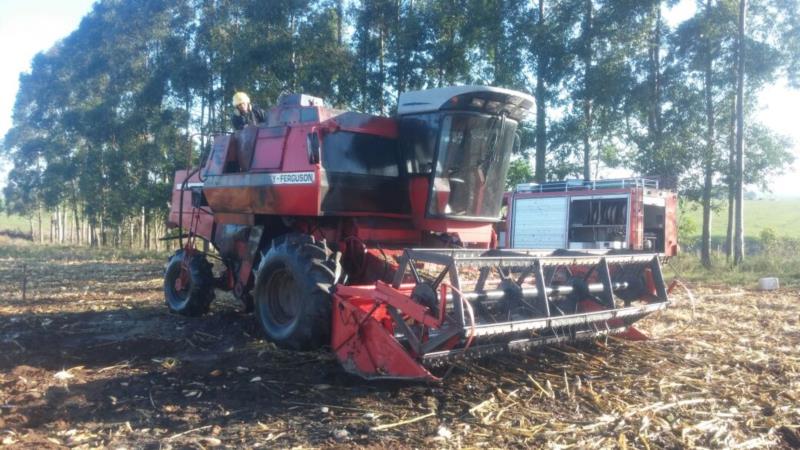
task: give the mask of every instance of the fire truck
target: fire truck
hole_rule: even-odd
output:
[[[506,221],[499,228],[499,243],[505,248],[589,250],[597,249],[612,250],[627,250],[656,252],[663,256],[674,256],[678,252],[677,233],[677,194],[673,191],[660,188],[657,180],[645,178],[626,178],[591,181],[571,180],[543,183],[529,183],[517,185],[514,190],[505,194]]]

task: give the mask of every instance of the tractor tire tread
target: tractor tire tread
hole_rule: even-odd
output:
[[[267,271],[271,269],[271,265],[275,262],[284,264],[291,272],[303,293],[304,304],[301,308],[302,312],[292,329],[284,339],[270,335],[270,324],[265,324],[260,314],[256,315],[268,339],[282,347],[294,350],[309,350],[318,348],[329,343],[332,308],[331,290],[338,280],[338,275],[341,271],[331,252],[327,248],[324,242],[318,241],[311,236],[298,234],[290,234],[276,238],[271,248],[263,254],[255,279],[256,285],[254,292],[258,292],[259,284],[266,282]]]
[[[168,287],[167,283],[173,283],[175,280],[170,278],[170,269],[173,264],[181,264],[184,254],[183,250],[178,250],[170,259],[165,269],[165,280],[164,282],[165,302],[171,312],[190,317],[202,316],[208,312],[211,304],[215,297],[214,286],[214,280],[212,270],[212,266],[203,255],[195,255],[189,264],[191,284],[188,301],[184,304],[179,306],[174,305],[170,300],[172,292]]]

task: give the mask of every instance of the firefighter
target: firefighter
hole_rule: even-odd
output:
[[[249,97],[245,92],[236,92],[233,97],[232,103],[236,111],[232,117],[232,122],[234,130],[241,130],[247,125],[257,125],[260,123],[264,122],[264,112],[259,108],[251,104]]]

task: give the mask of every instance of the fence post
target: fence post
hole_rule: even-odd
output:
[[[27,280],[27,264],[23,264],[23,270],[22,291],[22,298],[23,304],[26,300]]]

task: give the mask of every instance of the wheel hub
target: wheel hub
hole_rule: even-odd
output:
[[[177,293],[182,294],[189,287],[190,283],[190,279],[188,271],[185,267],[181,266],[179,276],[175,278],[174,284],[174,288]]]
[[[298,299],[299,291],[297,284],[289,271],[285,269],[280,269],[273,274],[268,283],[267,296],[267,305],[269,309],[272,320],[277,324],[282,325],[286,325],[295,320],[299,312],[298,307],[299,303]]]

